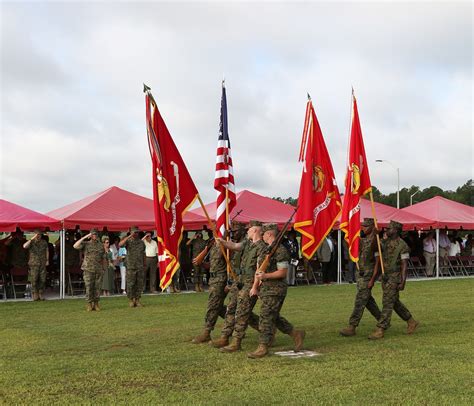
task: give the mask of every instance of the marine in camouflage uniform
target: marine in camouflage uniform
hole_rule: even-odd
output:
[[[29,253],[29,259],[28,263],[29,269],[29,280],[31,281],[33,301],[44,300],[43,291],[45,287],[46,277],[46,266],[48,265],[49,255],[48,245],[46,241],[41,238],[42,234],[40,230],[35,230],[35,236],[24,244],[23,248],[27,249]]]
[[[86,290],[87,311],[100,310],[99,303],[102,284],[102,277],[107,265],[107,256],[103,246],[98,237],[98,232],[96,229],[92,229],[90,233],[77,241],[73,246],[75,249],[83,251],[83,262],[81,268],[83,271],[83,279],[85,284]],[[92,238],[88,241],[85,241],[88,237]]]
[[[26,269],[28,266],[28,252],[23,246],[26,241],[23,231],[18,231],[14,233],[7,239],[5,244],[8,248],[8,255],[10,266]]]
[[[193,239],[189,240],[189,245],[191,245],[192,255],[192,259],[196,258],[207,246],[207,241],[202,238],[202,232],[197,232]],[[202,286],[202,277],[204,272],[204,268],[202,264],[196,265],[198,264],[193,264],[193,282],[195,285],[195,289],[198,293],[203,291]]]
[[[369,336],[369,339],[379,339],[384,337],[384,331],[389,328],[393,309],[407,324],[407,333],[412,334],[420,323],[413,319],[412,315],[403,303],[399,300],[399,291],[404,290],[407,274],[406,269],[410,251],[408,246],[399,236],[403,225],[395,221],[391,221],[387,230],[388,239],[383,244],[382,251],[384,270],[384,275],[382,276],[383,304],[381,315],[378,321],[376,330]],[[369,284],[371,288],[378,272],[376,271]]]
[[[286,277],[288,270],[290,256],[288,250],[282,245],[278,245],[272,256],[270,257],[269,264],[265,272],[259,272],[255,275],[255,279],[250,293],[251,297],[256,297],[257,293],[261,300],[261,308],[259,324],[259,345],[256,351],[247,355],[251,358],[260,358],[268,354],[268,348],[273,339],[276,327],[285,334],[290,335],[294,340],[295,346],[294,350],[298,352],[302,348],[305,332],[301,330],[295,330],[292,324],[284,318],[280,316],[280,311],[283,305],[287,292],[287,286]],[[277,225],[273,223],[263,225],[263,238],[265,243],[269,244],[260,254],[257,262],[261,265],[269,254],[270,256],[278,234],[278,229]]]
[[[234,352],[241,349],[241,342],[245,334],[249,319],[258,297],[250,297],[250,291],[254,281],[254,277],[257,267],[257,260],[263,250],[267,246],[261,238],[262,232],[262,223],[253,219],[249,224],[249,229],[247,234],[248,238],[241,243],[235,244],[218,240],[227,248],[236,251],[242,251],[240,275],[238,281],[240,289],[238,293],[233,336],[233,340],[231,344],[220,349],[224,352]]]
[[[120,247],[125,246],[127,251],[126,264],[126,273],[127,287],[126,289],[130,307],[143,307],[143,305],[140,301],[144,285],[144,266],[146,253],[145,252],[146,247],[143,241],[139,237],[139,229],[136,227],[132,227],[130,231],[130,235],[122,239],[119,244]]]
[[[235,281],[227,281],[231,283],[227,287],[229,299],[227,306],[224,306],[225,312],[223,316],[224,320],[224,324],[222,329],[220,338],[212,342],[212,345],[217,348],[221,348],[227,346],[229,343],[229,338],[233,334],[235,322],[235,316],[237,305],[239,290],[239,280]],[[231,265],[232,269],[236,275],[241,275],[241,265],[242,251],[231,251]],[[242,223],[235,223],[233,226],[233,241],[243,243],[245,240],[245,225]],[[259,317],[252,311],[249,316],[248,324],[253,328],[258,331],[259,323]]]
[[[210,270],[209,293],[203,333],[195,337],[192,342],[196,344],[207,342],[211,340],[210,333],[213,330],[219,316],[219,315],[224,316],[225,314],[224,301],[226,296],[227,276],[227,264],[219,246],[214,243],[210,250]]]
[[[381,313],[368,285],[373,275],[375,267],[375,253],[377,249],[374,220],[371,218],[365,218],[361,225],[363,231],[366,237],[360,239],[359,246],[359,252],[358,271],[356,271],[357,291],[353,311],[349,320],[349,326],[341,330],[340,333],[343,336],[354,336],[356,333],[356,329],[362,317],[365,308],[367,308],[377,321],[380,317]]]

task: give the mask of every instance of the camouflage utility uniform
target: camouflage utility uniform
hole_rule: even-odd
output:
[[[383,301],[383,306],[377,327],[381,328],[385,330],[390,326],[391,317],[393,309],[404,321],[408,321],[412,317],[409,311],[399,299],[399,285],[401,282],[401,262],[408,259],[410,250],[408,246],[400,237],[393,239],[388,239],[384,244],[382,249],[384,269],[384,274],[382,277]]]
[[[367,286],[373,275],[375,264],[375,257],[374,246],[376,238],[375,233],[365,238],[360,238],[359,253],[359,263],[358,261],[359,270],[356,277],[357,283],[357,292],[355,300],[354,308],[349,320],[349,325],[356,327],[358,326],[363,314],[365,307],[378,320],[381,314],[380,310],[375,300],[372,295],[371,290]]]
[[[207,241],[202,238],[196,238],[191,241],[192,253],[192,260],[196,257],[205,249],[207,245]],[[202,276],[204,272],[204,268],[203,268],[202,264],[198,265],[193,264],[193,284],[202,284]]]
[[[107,255],[101,242],[98,240],[83,241],[80,245],[79,249],[83,250],[83,254],[84,258],[81,269],[83,270],[83,277],[86,289],[86,301],[91,304],[99,302],[102,283],[102,279],[106,264],[107,264]]]
[[[245,336],[245,331],[249,322],[249,318],[257,300],[257,296],[250,297],[250,291],[253,285],[254,277],[257,267],[257,260],[266,247],[265,241],[261,240],[254,242],[248,241],[247,239],[243,249],[241,260],[241,273],[239,279],[241,286],[242,286],[238,294],[233,337],[241,340]]]
[[[259,342],[261,344],[269,345],[273,339],[275,328],[277,328],[285,334],[291,335],[294,326],[284,318],[280,316],[280,311],[285,299],[287,292],[286,276],[280,279],[264,279],[261,284],[259,296],[261,300],[261,307],[259,325],[259,329],[260,333]],[[288,250],[284,246],[280,245],[277,249],[275,253],[271,258],[266,273],[272,273],[277,271],[278,267],[288,269],[288,266],[290,258]],[[259,263],[262,263],[270,250],[269,246],[259,255]]]
[[[127,296],[129,300],[140,299],[144,285],[144,269],[145,245],[143,241],[139,238],[132,237],[126,241],[125,245],[127,252],[126,262]]]
[[[28,248],[29,254],[29,276],[32,287],[32,292],[38,292],[43,291],[45,287],[46,277],[46,263],[47,259],[48,245],[46,241],[42,239],[38,240],[33,238]]]
[[[206,316],[205,317],[205,329],[209,332],[213,330],[219,315],[223,316],[225,314],[225,310],[223,306],[226,295],[225,288],[227,284],[227,267],[225,259],[219,247],[214,243],[210,251],[210,270],[209,293]]]
[[[224,324],[221,332],[222,336],[231,337],[234,330],[235,322],[235,315],[237,307],[238,295],[239,294],[238,281],[233,281],[228,294],[229,300],[226,308]],[[243,251],[232,251],[231,263],[232,269],[237,276],[241,274],[241,260]],[[256,330],[258,330],[259,324],[259,317],[255,313],[251,312],[249,316],[248,324]],[[244,238],[241,242],[245,244],[248,240]]]

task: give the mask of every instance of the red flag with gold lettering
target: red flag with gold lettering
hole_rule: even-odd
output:
[[[356,99],[353,93],[352,98],[351,129],[349,147],[347,171],[345,182],[345,191],[340,228],[344,231],[346,240],[348,244],[350,257],[354,262],[358,262],[359,258],[360,226],[360,198],[372,190],[368,167],[359,118]]]
[[[164,290],[170,283],[174,274],[179,269],[179,245],[181,241],[183,229],[183,216],[198,196],[198,192],[160,113],[149,88],[145,86],[146,102],[146,117],[148,141],[152,161],[153,173],[153,190],[155,221],[158,240],[158,246],[160,277],[160,287]]]
[[[341,211],[341,201],[331,162],[314,109],[311,100],[308,100],[299,160],[303,162],[303,169],[299,192],[298,205],[295,220],[294,229],[301,233],[302,237],[301,241],[302,253],[308,259],[312,258],[316,251],[327,235],[332,229]]]

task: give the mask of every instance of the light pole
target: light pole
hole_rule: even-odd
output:
[[[397,209],[401,208],[400,207],[399,200],[400,180],[400,177],[399,168],[389,161],[380,159],[378,159],[374,162],[386,163],[393,167],[396,170],[397,174]]]
[[[414,192],[414,193],[410,195],[410,207],[412,204],[412,200],[413,196],[414,196],[421,191],[420,190],[419,188],[418,190]]]

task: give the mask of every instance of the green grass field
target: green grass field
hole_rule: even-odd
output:
[[[338,336],[338,330],[345,325],[351,311],[355,285],[298,287],[290,289],[282,312],[295,326],[307,330],[305,348],[321,352],[321,357],[289,359],[273,355],[260,360],[251,360],[245,355],[257,347],[257,334],[250,329],[243,343],[243,351],[236,354],[223,354],[207,345],[192,345],[189,340],[201,331],[207,298],[206,293],[150,296],[144,297],[145,308],[128,308],[126,298],[120,297],[103,299],[101,312],[85,313],[84,300],[0,303],[1,336],[0,377],[0,404],[11,404],[227,404],[447,404],[454,405],[473,404],[473,279],[409,282],[401,299],[422,324],[413,337],[405,335],[406,325],[395,315],[384,339],[376,342],[366,339],[376,324],[367,311],[355,337],[345,338]],[[279,333],[272,351],[292,349],[292,339]],[[381,290],[378,284],[374,289],[375,298],[380,304]],[[217,337],[223,320],[219,320],[213,336]]]

